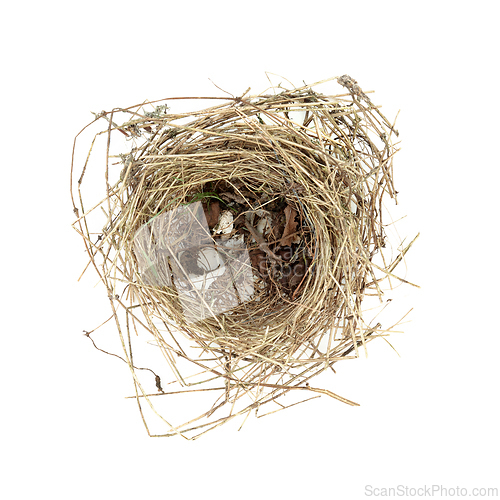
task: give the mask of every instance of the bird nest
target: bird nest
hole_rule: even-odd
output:
[[[239,415],[246,415],[268,403],[278,409],[286,407],[280,398],[286,394],[315,397],[323,393],[346,403],[355,404],[329,390],[311,386],[310,380],[343,359],[357,356],[358,347],[384,333],[380,324],[367,324],[361,308],[365,295],[382,295],[381,282],[391,275],[402,255],[389,264],[375,263],[376,256],[384,253],[386,235],[382,221],[384,195],[395,199],[392,171],[394,128],[351,77],[338,77],[340,94],[333,96],[322,95],[312,85],[290,90],[275,88],[268,94],[227,98],[213,107],[182,113],[170,113],[169,99],[96,114],[92,124],[105,122],[105,128],[96,134],[76,182],[77,162],[75,154],[71,169],[73,206],[77,219],[74,226],[83,238],[91,262],[107,291],[123,351],[121,358],[130,366],[143,419],[150,435],[195,437]],[[84,207],[83,184],[95,189],[90,167],[97,139],[106,141],[96,172],[104,179],[104,199]],[[195,410],[191,401],[176,405],[187,410],[173,417],[186,423],[173,422],[162,402],[180,395],[201,396],[202,411]],[[168,427],[157,434],[150,430],[148,412]],[[139,345],[143,337],[163,355],[161,359]],[[196,98],[180,98],[182,104],[197,103]]]

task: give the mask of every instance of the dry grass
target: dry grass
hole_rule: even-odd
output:
[[[106,160],[101,163],[105,181],[103,200],[85,211],[82,192],[91,152],[79,174],[72,162],[72,199],[77,219],[74,226],[83,238],[91,263],[107,290],[126,360],[134,377],[137,400],[149,435],[181,435],[191,439],[229,420],[271,402],[278,409],[286,407],[278,399],[286,393],[306,391],[308,397],[326,394],[348,404],[356,404],[327,390],[311,387],[313,377],[332,368],[337,361],[357,356],[358,347],[385,333],[380,324],[365,324],[361,304],[366,294],[382,294],[383,281],[391,276],[398,261],[382,265],[373,263],[375,255],[384,255],[383,199],[397,197],[393,183],[394,129],[352,78],[340,77],[339,95],[325,96],[314,90],[314,84],[291,90],[275,89],[268,95],[224,99],[222,103],[193,113],[168,114],[168,99],[156,103],[149,114],[144,104],[99,114],[92,123],[106,121],[106,128],[95,136],[107,138]],[[154,264],[156,280],[148,280],[141,271],[139,247],[149,240],[133,238],[157,216],[197,202],[218,199],[222,187],[241,198],[247,212],[263,210],[279,202],[298,212],[301,254],[307,258],[307,270],[293,289],[283,289],[272,277],[261,287],[256,286],[252,298],[235,304],[228,312],[215,313],[195,322],[189,320],[172,277],[172,263],[158,255]],[[133,342],[149,332],[173,375],[172,389],[154,371],[158,392],[145,390],[134,360]],[[207,392],[212,398],[209,407],[180,425],[170,423],[154,401],[182,392]],[[121,177],[112,182],[111,138],[118,133],[133,140],[134,147],[121,157]],[[144,405],[168,425],[166,433],[152,434],[144,416]],[[279,238],[267,240],[268,248],[280,249]],[[100,223],[91,219],[99,210],[104,215]],[[247,246],[252,250],[248,233]],[[152,252],[141,247],[140,252]]]

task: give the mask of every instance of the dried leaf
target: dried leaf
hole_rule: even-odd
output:
[[[285,218],[282,213],[275,212],[271,212],[271,232],[269,236],[270,240],[278,240],[283,233],[285,225]]]
[[[282,260],[286,262],[291,260],[293,254],[292,249],[291,247],[287,246],[281,248],[275,252],[278,256],[282,258]]]
[[[235,202],[243,205],[247,205],[247,203],[245,199],[241,196],[240,195],[229,192],[225,192],[220,194],[220,196],[223,200],[230,201],[234,200]]]
[[[291,287],[297,286],[302,280],[304,276],[306,271],[306,267],[304,263],[298,262],[293,267],[292,275],[291,275],[289,283]]]
[[[297,211],[288,204],[284,211],[286,219],[284,231],[280,242],[281,246],[290,246],[296,241],[295,234],[293,234],[297,232],[297,223],[295,219],[297,215]]]
[[[211,230],[217,223],[219,218],[220,212],[220,205],[218,200],[211,201],[208,203],[205,202],[202,204],[208,226]]]
[[[255,250],[249,251],[249,255],[251,262],[252,267],[257,270],[262,274],[266,273],[265,272],[266,262],[266,256],[265,252],[259,249]]]

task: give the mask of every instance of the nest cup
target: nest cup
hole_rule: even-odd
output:
[[[352,78],[345,76],[337,80],[343,87],[337,95],[327,97],[308,86],[291,90],[273,89],[272,93],[227,99],[221,104],[190,113],[169,113],[168,100],[146,112],[144,105],[99,114],[96,119],[107,119],[107,136],[119,133],[134,141],[129,153],[120,155],[122,167],[119,179],[111,186],[109,161],[106,166],[108,212],[100,243],[96,244],[82,224],[88,213],[77,219],[92,261],[102,269],[102,279],[111,297],[116,297],[120,285],[123,308],[141,308],[144,324],[163,349],[194,363],[225,381],[219,406],[240,402],[242,393],[251,393],[253,400],[235,413],[243,414],[293,389],[314,390],[351,403],[327,390],[310,388],[309,380],[343,358],[381,332],[381,326],[364,323],[361,305],[366,294],[382,294],[380,284],[394,268],[374,263],[375,256],[383,251],[386,236],[382,225],[383,196],[396,197],[392,179],[393,135],[398,133]],[[207,356],[201,362],[166,340],[155,319],[159,319],[171,334],[192,340]],[[206,281],[211,270],[201,267],[200,254],[213,247],[222,256],[219,263],[226,271]],[[198,275],[187,268],[190,248],[196,248],[194,262]],[[232,220],[227,232],[220,230],[224,213]],[[166,435],[185,432],[183,426],[171,426]],[[217,419],[215,426],[235,416],[234,407],[227,416]],[[201,276],[200,286],[193,287],[193,276]],[[77,185],[81,191],[86,164]],[[216,307],[217,292],[225,306]],[[131,352],[125,349],[132,371]],[[84,207],[74,204],[76,214]],[[117,116],[126,116],[120,125]],[[205,428],[207,423],[189,429]]]

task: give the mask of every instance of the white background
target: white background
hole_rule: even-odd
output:
[[[0,374],[2,386],[0,496],[5,499],[214,498],[362,499],[367,485],[378,488],[404,486],[499,487],[499,434],[498,219],[497,188],[499,179],[498,18],[494,2],[429,1],[415,2],[196,2],[103,2],[29,2],[3,5],[0,39],[2,45],[1,112],[2,321]],[[108,317],[108,301],[93,278],[76,283],[85,262],[82,241],[70,227],[73,217],[69,194],[69,171],[73,137],[92,118],[90,112],[178,95],[224,95],[209,80],[238,96],[249,86],[258,93],[268,85],[265,71],[282,75],[298,85],[348,73],[354,77],[391,118],[401,109],[398,121],[402,148],[394,164],[401,213],[409,214],[399,229],[403,236],[422,235],[408,255],[406,278],[420,284],[422,289],[399,288],[395,296],[402,307],[414,307],[403,333],[390,338],[400,357],[382,341],[370,344],[369,357],[338,365],[337,374],[328,379],[329,389],[362,404],[352,408],[325,397],[262,419],[250,418],[239,433],[235,424],[222,427],[191,443],[180,438],[154,439],[147,436],[134,402],[123,398],[133,390],[127,365],[96,351],[82,334]]]

